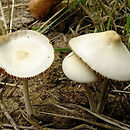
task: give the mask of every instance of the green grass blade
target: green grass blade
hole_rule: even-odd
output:
[[[112,11],[108,20],[107,28],[107,32],[110,28],[110,27],[112,15],[118,2],[118,0],[116,0],[114,6],[113,5]]]
[[[130,34],[129,36],[130,32],[130,14],[128,14],[127,17],[126,29],[126,33],[128,37],[128,46],[130,46]]]
[[[33,28],[32,30],[36,31],[41,27],[35,27],[37,28]]]
[[[65,52],[66,51],[70,52],[72,50],[69,48],[55,48],[53,49],[57,52]]]
[[[128,6],[130,9],[130,0],[128,0]]]
[[[126,28],[127,34],[128,35],[130,31],[130,14],[128,14],[127,17],[127,23],[126,27],[128,28]]]
[[[45,32],[48,28],[49,30],[50,25],[51,26],[62,17],[67,13],[69,12],[76,6],[84,0],[79,0],[76,2],[69,8],[61,15],[56,19],[52,22],[39,33],[41,33]]]

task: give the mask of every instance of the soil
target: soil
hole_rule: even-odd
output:
[[[64,51],[55,51],[55,60],[51,67],[44,73],[38,77],[34,79],[29,80],[29,87],[30,97],[34,112],[34,116],[30,118],[26,118],[23,113],[27,113],[26,112],[23,99],[22,86],[22,81],[18,80],[12,79],[1,74],[0,81],[2,83],[6,83],[13,84],[13,86],[7,85],[9,84],[0,85],[0,97],[3,105],[5,106],[6,110],[20,129],[43,129],[43,127],[62,130],[63,129],[83,130],[90,129],[99,129],[103,130],[108,128],[100,127],[91,123],[87,123],[80,119],[88,119],[91,121],[95,121],[108,125],[105,121],[97,119],[97,118],[86,111],[74,105],[75,104],[84,108],[89,108],[87,96],[82,84],[69,80],[64,74],[62,70],[62,62],[64,58],[71,50],[66,50]],[[90,32],[94,29],[94,25],[90,18],[85,19],[80,26],[81,30],[75,31],[84,14],[84,13],[78,5],[74,11],[74,15],[72,12],[65,15],[62,19],[57,22],[48,30],[44,33],[50,40],[54,48],[68,48],[68,41],[75,36]],[[119,92],[114,92],[114,90],[122,90],[128,86],[130,82],[121,82],[109,80],[109,84],[110,88],[107,100],[106,100],[104,109],[103,114],[107,116],[120,121],[127,124],[130,124],[130,95]],[[14,8],[13,31],[27,29],[35,29],[40,26],[50,17],[54,14],[52,12],[47,15],[46,18],[42,18],[41,20],[37,20],[33,18],[26,4],[30,0],[21,0],[17,1],[15,0],[15,5],[20,5]],[[101,77],[99,81],[95,83],[89,84],[89,88],[90,88],[94,95],[95,101],[97,103],[100,94],[104,77]],[[10,120],[6,118],[4,110],[0,110],[0,129],[5,130],[12,130],[14,129],[10,122]],[[73,116],[77,117],[77,119],[70,118],[66,118],[63,116]],[[3,6],[7,7],[7,1],[3,0]],[[5,13],[8,21],[8,13],[5,7]],[[61,107],[54,105],[58,103]],[[71,113],[71,111],[75,111],[78,113]],[[124,35],[122,38],[124,42],[125,40]],[[130,87],[126,90],[130,92]],[[87,23],[87,27],[85,28],[85,23]],[[46,113],[54,113],[51,115]],[[62,8],[58,6],[57,9]],[[61,114],[62,116],[57,116]]]

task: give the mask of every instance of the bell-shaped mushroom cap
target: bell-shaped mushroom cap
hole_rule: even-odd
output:
[[[96,75],[83,61],[72,52],[70,53],[65,57],[63,61],[62,66],[63,71],[68,78],[77,82],[85,83],[94,82],[97,80],[97,76]]]
[[[105,32],[95,33],[87,34],[74,38],[70,40],[69,44],[72,50],[86,63],[94,70],[104,76],[108,78],[116,80],[125,81],[130,80],[130,54],[128,50],[122,42],[120,36],[114,31],[107,31]]]
[[[19,31],[3,36],[0,37],[0,67],[4,69],[4,71],[11,75],[15,77],[22,78],[29,78],[34,77],[45,71],[45,70],[49,68],[52,63],[54,59],[54,50],[52,46],[49,42],[48,38],[41,34],[35,31],[23,30],[24,31]]]

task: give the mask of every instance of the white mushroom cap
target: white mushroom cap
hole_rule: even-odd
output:
[[[130,54],[128,50],[122,42],[120,36],[114,31],[108,31],[104,32],[87,34],[71,39],[69,43],[73,51],[86,63],[94,70],[104,76],[108,78],[116,80],[125,81],[130,80]]]
[[[62,66],[63,71],[68,78],[77,82],[87,83],[91,82],[95,82],[97,79],[97,77],[95,73],[84,63],[83,62],[83,61],[72,52],[70,53],[65,57],[63,61]]]
[[[0,67],[2,68],[10,75],[21,78],[28,78],[33,77],[43,72],[50,67],[54,59],[54,51],[52,46],[49,42],[48,38],[41,34],[35,31],[23,30],[25,31],[19,31],[3,36],[0,37]]]

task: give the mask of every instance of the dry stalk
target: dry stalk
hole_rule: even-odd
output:
[[[4,13],[2,3],[2,1],[0,0],[0,8],[2,16],[3,19],[2,19],[4,23],[4,26],[6,30],[8,29],[7,24]]]
[[[42,28],[46,25],[55,17],[67,7],[68,6],[64,6],[62,9],[57,12],[49,19],[37,30],[38,32],[42,29],[44,29]]]
[[[93,121],[86,119],[78,117],[73,116],[69,116],[60,114],[49,113],[45,112],[41,112],[41,114],[44,114],[58,117],[66,118],[78,120],[85,122],[89,124],[94,125],[105,128],[110,129],[117,130],[121,130],[119,128],[108,125],[101,123]]]
[[[98,0],[98,1],[100,4],[105,14],[108,15],[110,13],[108,13],[104,4],[102,1],[103,0]]]
[[[4,114],[8,120],[12,125],[14,129],[15,130],[20,130],[17,125],[14,121],[13,119],[7,111],[4,105],[0,99],[0,106],[2,111],[4,111]]]
[[[74,107],[74,106],[79,108],[90,113],[91,114],[102,120],[104,120],[104,121],[109,123],[120,128],[125,130],[129,130],[130,129],[130,125],[126,124],[112,118],[106,116],[102,114],[93,112],[90,110],[84,107],[74,104],[64,104],[62,105],[66,105],[70,107],[70,106]]]
[[[11,11],[10,24],[10,34],[12,31],[13,20],[14,8],[14,0],[12,0],[12,7]]]

